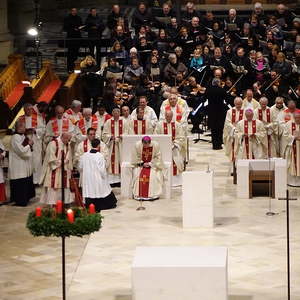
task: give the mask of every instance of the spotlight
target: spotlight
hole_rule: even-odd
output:
[[[31,36],[37,36],[38,34],[38,29],[36,27],[32,27],[28,29],[27,33]]]

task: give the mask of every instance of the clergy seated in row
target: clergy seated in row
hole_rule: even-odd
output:
[[[3,144],[0,139],[0,204],[2,204],[6,202],[7,200],[6,196],[5,181],[3,169],[5,156],[6,156],[6,152],[5,148]]]
[[[271,110],[267,105],[268,105],[268,99],[265,97],[261,97],[259,101],[260,107],[261,108],[257,108],[254,112],[254,118],[262,122],[265,128],[267,136],[267,147],[263,149],[265,150],[264,157],[266,158],[277,157],[278,155],[277,151],[276,150],[276,140],[278,140],[278,135],[277,137],[278,130],[277,125],[278,127],[278,123],[276,122]]]
[[[144,118],[150,121],[153,128],[154,128],[158,120],[155,112],[151,107],[147,105],[148,103],[147,97],[145,96],[141,96],[139,97],[138,106],[144,109]],[[132,119],[137,119],[137,109],[134,109],[131,114]]]
[[[44,140],[44,144],[46,145],[55,138],[59,137],[63,133],[71,133],[75,135],[76,133],[76,128],[73,124],[72,121],[67,118],[64,117],[64,109],[63,107],[59,105],[55,107],[55,117],[53,118],[47,123],[45,136]]]
[[[53,205],[58,201],[56,200],[61,200],[62,194],[62,189],[64,189],[65,197],[65,203],[68,204],[73,202],[73,195],[70,189],[70,184],[71,174],[73,169],[72,156],[72,152],[70,143],[72,136],[70,133],[65,132],[59,137],[51,141],[47,146],[42,171],[40,183],[43,187],[40,200],[43,204]],[[64,174],[62,175],[62,156],[64,159]],[[62,182],[62,177],[63,175],[63,185]]]
[[[286,123],[284,130],[282,140],[283,138],[283,157],[287,160],[288,176],[288,185],[300,187],[300,113],[298,110],[294,115],[294,120],[290,120],[290,121]]]
[[[76,150],[73,162],[74,167],[77,167],[81,156],[85,153],[90,151],[92,149],[92,145],[91,142],[96,138],[97,138],[96,130],[93,128],[89,128],[87,131],[87,135],[86,139],[79,144],[78,145],[76,148]],[[105,143],[101,141],[99,146],[99,150],[103,155],[105,159],[106,163],[106,164],[108,167],[109,153],[108,149]]]
[[[123,105],[121,109],[121,114],[123,119],[128,125],[129,127],[129,122],[133,119],[130,113],[130,109],[129,106],[125,105]]]
[[[123,135],[127,135],[129,131],[128,129],[128,125],[126,121],[120,117],[120,108],[114,108],[112,112],[112,118],[106,121],[104,127],[102,135],[103,142],[107,145],[109,152],[109,160],[110,162],[108,167],[109,179],[110,184],[120,184],[120,175],[121,169],[120,169],[122,146],[122,139]]]
[[[72,124],[76,125],[77,122],[82,118],[81,109],[82,105],[80,101],[78,100],[73,100],[71,104],[71,107],[65,111],[63,116],[68,119],[72,122]]]
[[[131,162],[133,169],[133,177],[132,181],[133,195],[134,199],[141,200],[154,200],[159,198],[162,193],[163,189],[163,172],[164,166],[162,160],[161,153],[159,145],[156,141],[152,141],[149,136],[145,136],[142,140],[137,142],[132,152]]]
[[[33,182],[33,167],[32,160],[33,150],[32,148],[33,144],[33,140],[26,136],[25,135],[26,128],[25,127],[25,123],[17,119],[15,126],[15,132],[11,139],[10,145],[9,158],[9,168],[10,188],[11,194],[10,198],[10,202],[14,202],[18,206],[27,206],[30,199],[35,197],[35,190]]]
[[[144,108],[140,106],[136,108],[136,118],[133,118],[129,123],[129,134],[136,135],[149,135],[153,133],[154,129],[150,120],[146,118],[144,112]]]
[[[267,138],[266,131],[264,125],[261,121],[254,119],[254,115],[253,110],[247,109],[245,112],[245,119],[238,122],[236,126],[235,141],[235,151],[236,159],[261,159],[265,158],[264,156],[265,150],[263,149],[267,149]]]
[[[24,111],[24,115],[20,116],[18,120],[21,122],[24,122],[26,130],[26,134],[33,142],[32,148],[33,150],[32,156],[33,164],[33,180],[34,184],[38,184],[42,165],[43,141],[45,133],[46,127],[45,119],[42,114],[38,114],[33,108],[32,104],[26,103],[23,107]]]
[[[223,132],[223,141],[225,148],[225,154],[233,164],[235,161],[235,140],[236,126],[238,122],[244,119],[245,115],[245,111],[246,110],[242,109],[243,101],[241,97],[236,97],[234,100],[234,107],[228,110],[226,116]]]
[[[172,136],[172,156],[173,162],[172,171],[173,169],[172,176],[172,186],[178,186],[182,185],[182,173],[184,169],[185,145],[184,134],[179,122],[173,121],[173,111],[165,111],[165,121],[159,121],[155,129],[155,134],[170,135]]]
[[[87,129],[92,128],[96,130],[96,136],[97,138],[101,138],[102,131],[101,128],[100,123],[95,115],[92,115],[92,109],[90,108],[83,108],[83,112],[82,113],[83,117],[77,122],[78,131],[77,140],[79,142],[86,140],[87,136]]]
[[[87,208],[90,204],[94,204],[97,212],[107,209],[116,208],[117,200],[112,190],[108,181],[108,177],[106,167],[106,161],[104,156],[101,152],[101,144],[100,140],[94,138],[91,142],[91,149],[83,154],[80,158],[78,168],[81,173],[82,187],[82,192]]]

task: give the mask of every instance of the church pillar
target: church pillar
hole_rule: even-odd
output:
[[[0,64],[6,64],[8,55],[13,52],[13,37],[9,32],[7,24],[7,0],[0,0]]]

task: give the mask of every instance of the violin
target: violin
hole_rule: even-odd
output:
[[[199,93],[204,94],[206,90],[206,88],[201,86],[200,84],[197,84],[197,86],[192,88],[192,92],[195,93]]]
[[[155,82],[151,81],[148,83],[148,88],[152,90],[157,89],[161,86],[161,85],[160,81],[153,81]]]
[[[133,86],[127,83],[125,83],[117,82],[117,90],[130,90],[134,87]]]

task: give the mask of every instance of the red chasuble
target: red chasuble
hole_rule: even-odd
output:
[[[141,170],[139,177],[139,197],[146,198],[150,197],[149,196],[149,188],[150,176],[151,168],[146,168],[144,166]],[[151,162],[152,158],[153,147],[143,147],[142,154],[142,160],[144,163]]]

